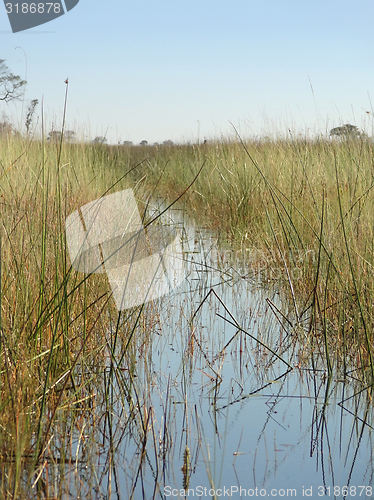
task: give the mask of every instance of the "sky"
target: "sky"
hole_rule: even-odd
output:
[[[127,140],[136,144],[145,139],[150,144],[167,140],[182,143],[233,137],[236,128],[243,137],[256,137],[293,134],[309,135],[326,134],[333,127],[352,122],[373,136],[374,78],[374,2],[370,0],[171,0],[102,1],[96,0],[80,0],[77,6],[56,20],[13,35],[4,6],[0,5],[0,55],[12,72],[27,80],[24,96],[19,102],[6,105],[0,101],[0,114],[7,114],[21,131],[24,126],[26,110],[31,99],[39,99],[34,122],[40,124],[43,113],[46,131],[61,129],[66,86],[64,80],[69,79],[67,103],[66,128],[75,131],[80,138],[90,140],[97,136],[105,136],[112,145]]]

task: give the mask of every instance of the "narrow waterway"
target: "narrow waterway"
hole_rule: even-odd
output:
[[[186,280],[171,293],[147,305],[138,324],[132,347],[133,357],[123,358],[122,377],[116,376],[111,388],[111,417],[98,420],[96,445],[85,451],[86,472],[81,472],[80,492],[95,498],[205,498],[267,496],[290,497],[371,498],[373,477],[372,440],[373,413],[371,401],[353,372],[344,378],[328,379],[320,353],[309,352],[309,362],[304,361],[307,345],[296,339],[295,332],[279,312],[287,313],[285,302],[276,287],[247,278],[240,263],[223,258],[215,236],[186,222],[180,211],[167,215],[181,233]],[[124,397],[125,389],[131,391],[131,398]]]

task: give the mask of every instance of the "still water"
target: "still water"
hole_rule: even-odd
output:
[[[295,330],[281,315],[288,314],[287,306],[275,287],[248,277],[243,262],[230,260],[219,247],[215,236],[194,227],[175,211],[172,219],[182,232],[186,279],[174,292],[148,305],[143,312],[132,343],[133,357],[124,357],[107,394],[111,402],[110,415],[95,420],[96,438],[76,451],[82,459],[74,494],[81,498],[147,498],[228,498],[269,497],[318,498],[371,497],[373,477],[372,442],[373,414],[371,400],[353,371],[346,375],[328,379],[322,356],[297,340]]]

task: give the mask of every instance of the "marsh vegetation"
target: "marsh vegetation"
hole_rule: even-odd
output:
[[[337,478],[327,478],[342,460],[339,484],[371,485],[372,475],[371,448],[373,361],[374,144],[362,137],[338,141],[301,139],[250,141],[235,140],[194,145],[142,147],[36,141],[8,135],[0,138],[1,267],[0,410],[0,497],[10,498],[164,498],[167,484],[182,490],[205,484],[213,488],[223,484],[267,485],[278,469],[287,470],[296,450],[315,456],[324,477],[318,483],[326,487]],[[169,216],[182,230],[188,276],[183,286],[169,297],[120,313],[116,310],[105,275],[85,275],[72,271],[65,241],[65,218],[79,207],[103,195],[132,187],[145,222],[151,209],[160,214],[155,198],[174,204],[181,216]],[[280,435],[289,425],[296,426],[299,417],[302,438],[280,443],[273,431],[271,446],[266,431],[275,420]],[[329,439],[337,418],[331,406],[341,411],[341,429],[336,450]],[[287,404],[298,394],[299,416],[288,422]],[[257,415],[255,431],[250,435],[245,429],[251,414]]]

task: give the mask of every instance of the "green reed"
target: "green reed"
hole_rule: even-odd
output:
[[[204,160],[204,168],[191,190],[186,194],[185,207],[200,223],[219,230],[222,245],[233,246],[242,251],[242,255],[255,256],[256,263],[247,259],[248,270],[261,268],[265,280],[277,279],[289,293],[293,304],[293,324],[302,324],[311,344],[316,342],[325,353],[326,368],[329,374],[342,363],[350,363],[361,369],[363,377],[373,378],[372,347],[373,316],[372,312],[373,276],[373,223],[374,195],[373,142],[366,138],[335,141],[322,138],[311,140],[291,137],[287,140],[231,141],[222,141],[200,145],[107,148],[115,164],[123,153],[131,158],[146,157],[149,166],[144,173],[148,179],[158,179],[160,194],[171,199],[181,190],[187,177],[193,175]],[[344,310],[346,319],[342,325],[341,318]]]
[[[368,385],[373,379],[372,336],[374,324],[372,311],[373,283],[373,202],[374,172],[372,162],[374,146],[369,140],[348,140],[340,141],[295,139],[271,141],[226,141],[197,145],[137,147],[55,143],[8,136],[0,138],[1,267],[0,444],[1,472],[0,491],[2,498],[15,498],[32,485],[35,496],[48,493],[47,472],[54,467],[64,467],[73,461],[77,450],[71,436],[79,435],[78,446],[84,447],[82,421],[95,425],[95,408],[102,404],[114,454],[119,437],[114,434],[113,414],[119,400],[129,411],[123,418],[139,445],[141,461],[134,466],[137,474],[141,474],[141,466],[147,459],[147,443],[157,440],[149,431],[153,411],[136,384],[136,355],[133,345],[143,319],[153,316],[152,307],[118,315],[111,300],[105,275],[84,276],[71,270],[64,237],[64,220],[77,208],[109,192],[135,187],[145,211],[149,196],[159,196],[172,202],[183,194],[180,202],[199,224],[219,230],[222,248],[235,248],[242,257],[243,274],[260,272],[263,282],[277,282],[289,296],[292,305],[287,312],[287,318],[301,345],[305,346],[305,364],[315,351],[322,353],[328,376],[343,367],[344,372],[357,367]]]

